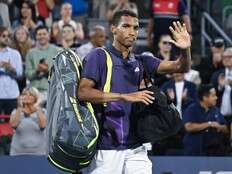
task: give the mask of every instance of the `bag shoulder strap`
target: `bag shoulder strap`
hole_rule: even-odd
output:
[[[103,48],[101,48],[105,53],[106,54],[106,58],[107,72],[106,81],[103,88],[103,92],[109,93],[111,88],[112,72],[113,65],[112,61],[112,57],[111,56],[107,50]],[[107,105],[106,103],[102,104],[106,107]]]

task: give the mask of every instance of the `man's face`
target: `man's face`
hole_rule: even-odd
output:
[[[101,47],[105,45],[106,37],[105,32],[104,31],[99,29],[100,30],[97,30],[93,37],[93,41],[97,47]]]
[[[43,46],[44,45],[45,45],[49,43],[49,32],[45,29],[41,29],[37,31],[36,35],[36,39],[39,44]]]
[[[160,41],[158,45],[160,50],[160,51],[165,52],[170,52],[172,48],[172,46],[170,42],[171,38],[170,36],[166,35],[167,36],[162,36],[160,39]]]
[[[66,26],[66,27],[63,28],[62,33],[62,38],[67,41],[74,40],[75,36],[75,32],[73,28],[71,27]]]
[[[206,104],[210,107],[215,106],[217,101],[217,98],[216,91],[213,87],[211,90],[210,88],[210,92],[208,96],[204,96],[203,99],[205,103],[206,101]]]
[[[0,36],[0,47],[2,47],[3,48],[8,46],[9,44],[10,38],[9,40],[10,35],[8,31],[6,30],[3,32],[2,33]]]
[[[66,4],[62,6],[61,11],[61,15],[62,17],[71,16],[72,14],[72,6],[70,4]]]
[[[232,54],[223,54],[222,58],[223,56],[223,65],[228,68],[232,68]]]
[[[112,32],[114,35],[114,39],[122,45],[127,48],[133,47],[132,46],[136,40],[137,39],[139,26],[138,18],[129,16],[122,16],[120,21],[119,22],[117,26],[112,25]]]

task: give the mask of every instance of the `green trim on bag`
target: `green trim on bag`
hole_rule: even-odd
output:
[[[69,169],[64,167],[60,165],[56,162],[54,161],[50,155],[48,155],[48,158],[54,165],[63,170],[71,173],[75,173],[77,171],[75,170]]]
[[[86,105],[87,103],[87,107],[93,116],[94,121],[97,122],[96,127],[94,127],[97,133],[96,137],[91,141],[87,147],[88,148],[89,148],[94,144],[96,144],[94,143],[98,140],[99,134],[99,129],[98,122],[95,116],[93,108],[91,104],[92,103],[87,102]]]

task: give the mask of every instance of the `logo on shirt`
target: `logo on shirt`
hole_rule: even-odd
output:
[[[136,67],[134,71],[135,72],[139,72],[140,71],[139,67]]]

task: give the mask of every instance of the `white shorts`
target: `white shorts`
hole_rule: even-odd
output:
[[[147,150],[141,147],[144,147],[142,146],[139,147],[135,149],[119,150],[99,150],[96,154],[89,167],[83,170],[83,174],[152,174],[152,164],[147,155]]]

